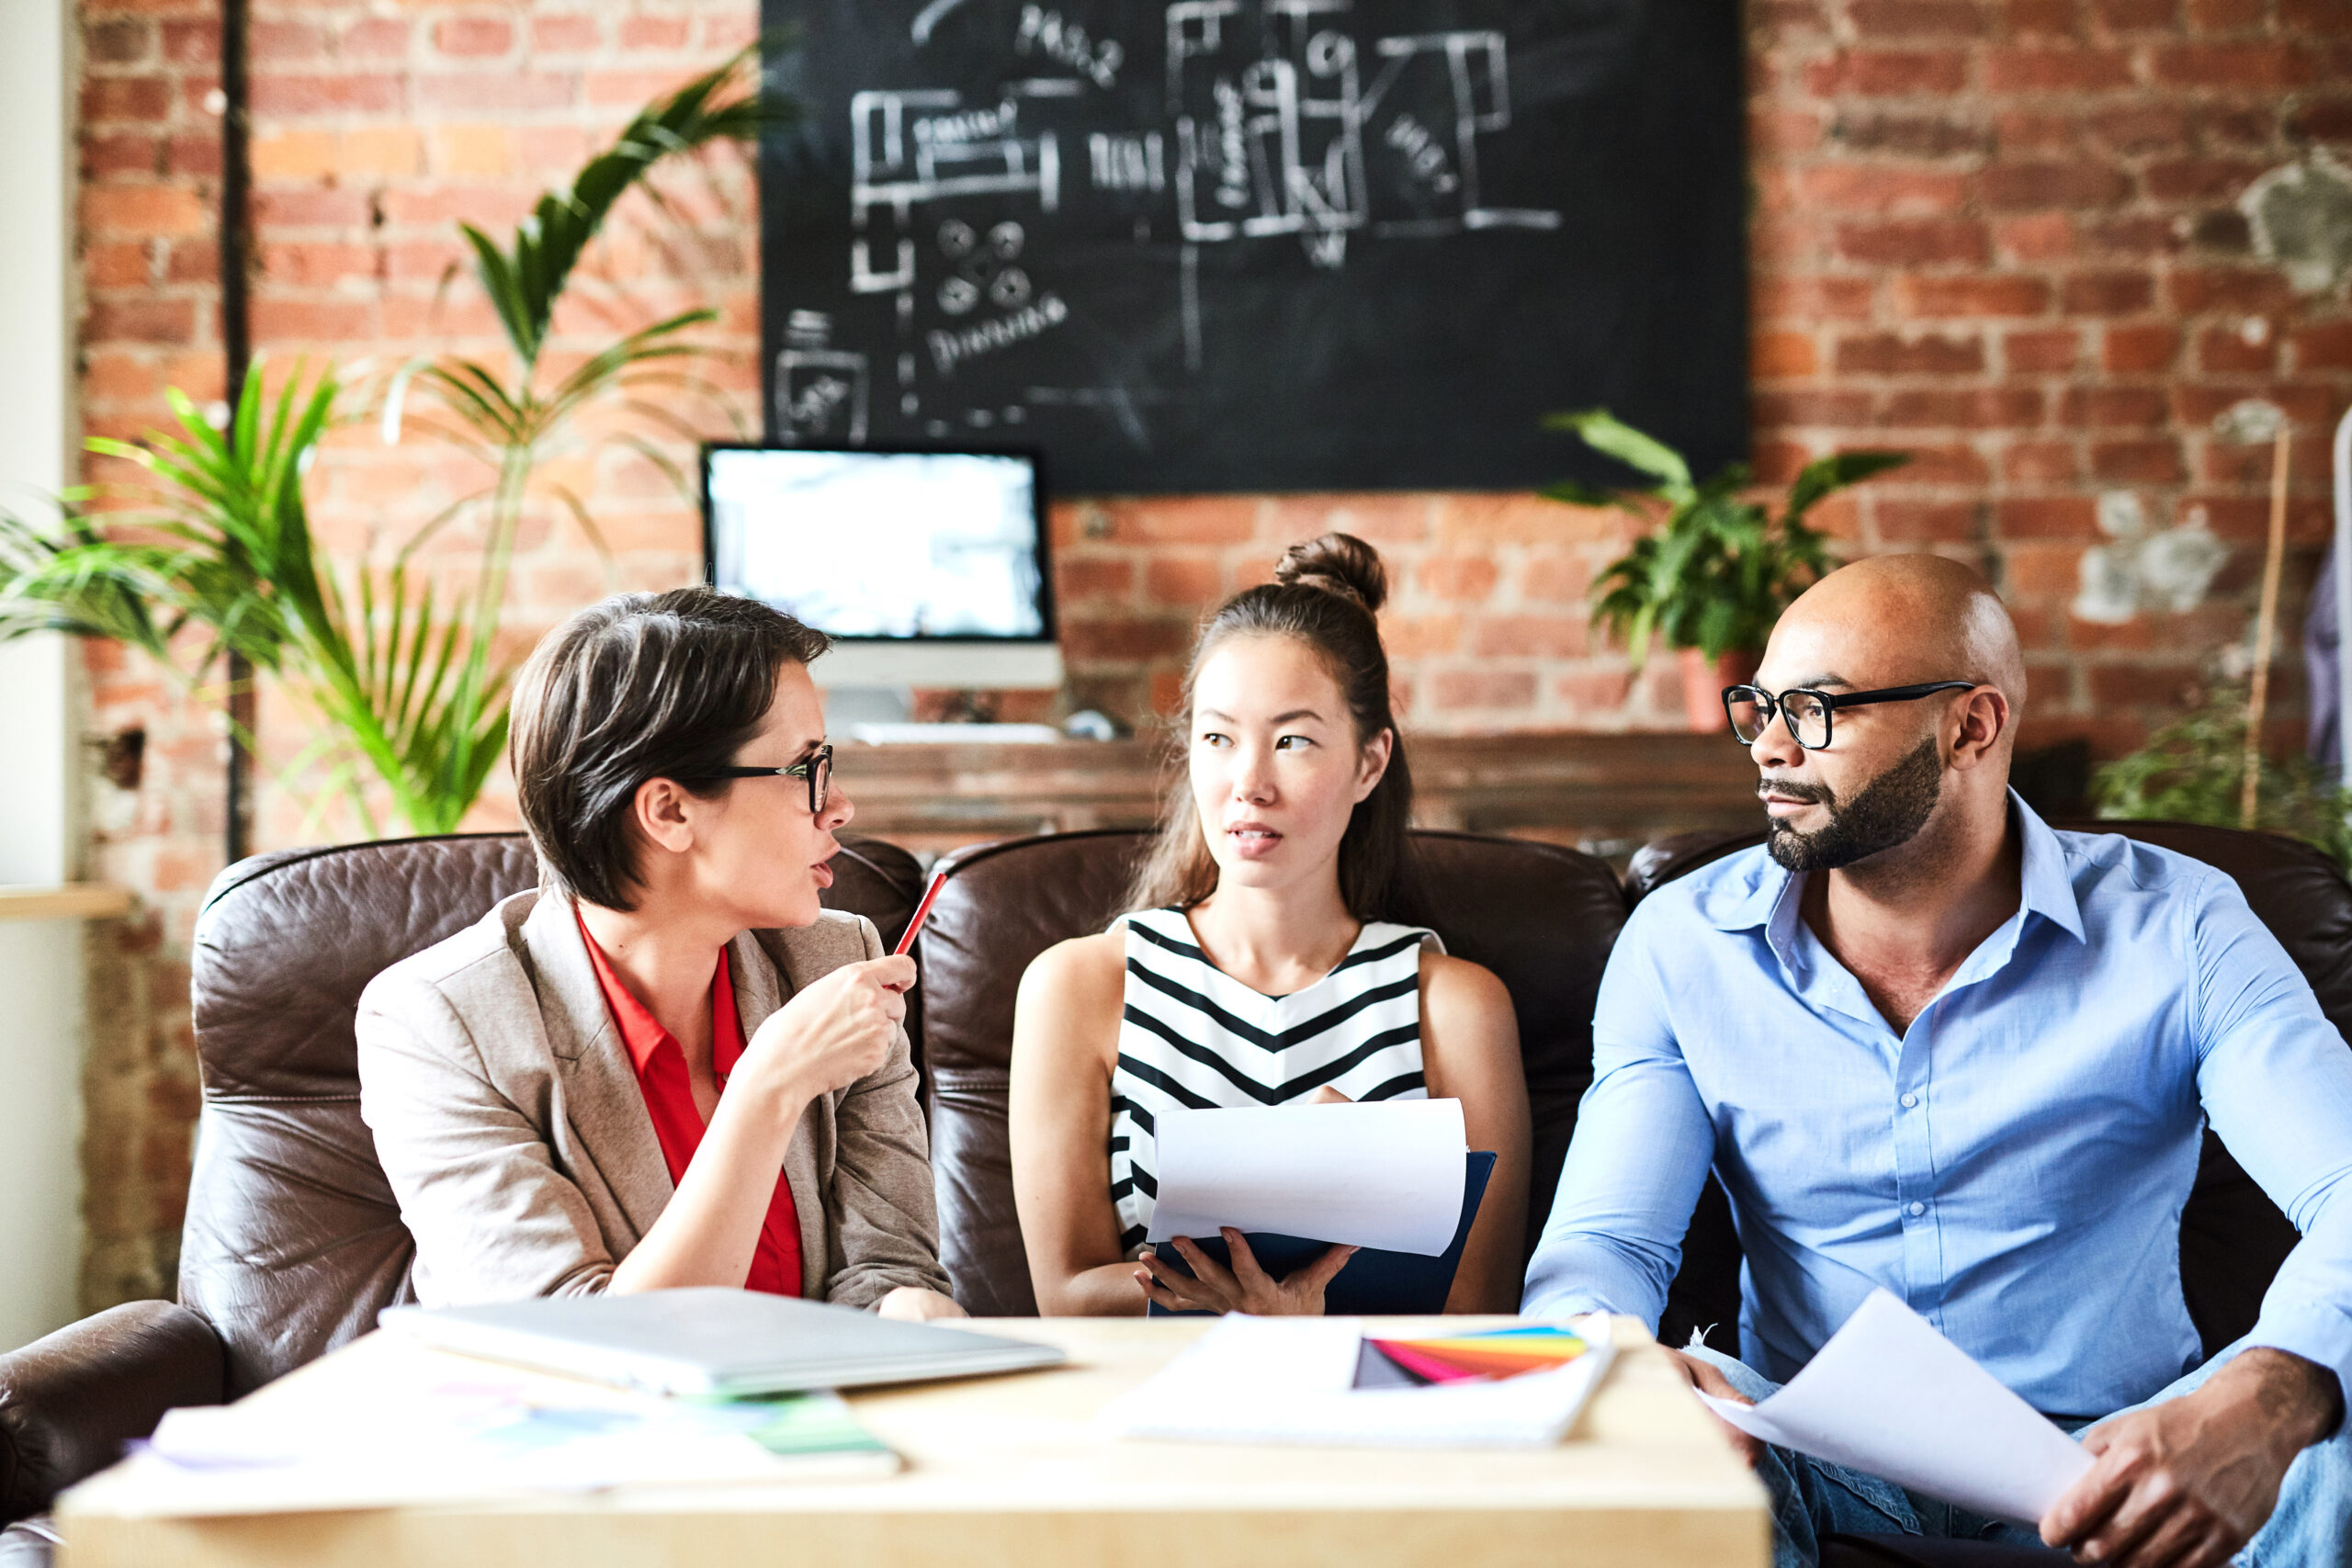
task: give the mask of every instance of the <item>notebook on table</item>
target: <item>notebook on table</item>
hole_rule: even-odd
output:
[[[1467,1153],[1461,1216],[1447,1249],[1434,1256],[1371,1248],[1357,1251],[1326,1289],[1325,1304],[1329,1315],[1414,1315],[1442,1314],[1498,1157],[1492,1151]],[[1262,1269],[1278,1280],[1322,1257],[1329,1243],[1271,1233],[1245,1233],[1245,1239]],[[1221,1235],[1193,1238],[1203,1253],[1222,1267],[1231,1267],[1230,1249]],[[1172,1245],[1155,1246],[1155,1255],[1176,1274],[1192,1279],[1193,1271]],[[1214,1315],[1204,1311],[1175,1311],[1153,1303],[1148,1315]]]
[[[966,1377],[1052,1366],[1067,1359],[1057,1348],[957,1328],[886,1319],[854,1308],[729,1288],[703,1287],[628,1294],[545,1298],[482,1306],[439,1308],[397,1305],[381,1313],[380,1327],[438,1348],[659,1393],[744,1395]]]

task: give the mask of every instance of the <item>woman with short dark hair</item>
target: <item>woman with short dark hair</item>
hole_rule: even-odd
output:
[[[540,642],[518,680],[509,743],[520,808],[541,863],[541,888],[503,900],[479,923],[379,975],[362,997],[356,1023],[363,1115],[415,1245],[414,1289],[428,1305],[703,1285],[741,1286],[917,1316],[960,1315],[938,1260],[930,1166],[903,1021],[912,961],[886,955],[870,922],[820,907],[852,804],[832,780],[821,705],[807,666],[827,648],[823,636],[765,605],[697,588],[616,596],[580,613]]]

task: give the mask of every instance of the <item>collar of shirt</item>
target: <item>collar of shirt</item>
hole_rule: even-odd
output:
[[[1758,858],[1748,875],[1708,891],[1701,905],[1701,915],[1716,929],[1729,933],[1761,929],[1792,989],[1814,1003],[1831,1007],[1882,1028],[1883,1020],[1849,975],[1833,960],[1801,917],[1805,874],[1788,871],[1766,854]],[[2022,839],[2019,909],[1971,954],[1944,988],[1947,993],[1999,971],[2012,957],[2029,915],[2043,918],[2082,942],[2086,930],[2063,845],[2043,819],[2012,789],[2008,793],[2010,817]]]
[[[636,1070],[642,1075],[650,1058],[665,1044],[683,1052],[677,1042],[623,981],[581,918],[579,927],[600,987]],[[716,964],[710,991],[713,1025],[713,1072],[722,1087],[747,1047],[735,1005],[727,948],[720,948]]]

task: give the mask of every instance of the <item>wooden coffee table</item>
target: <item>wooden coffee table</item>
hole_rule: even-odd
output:
[[[95,1476],[60,1500],[64,1568],[474,1568],[789,1564],[823,1568],[1752,1568],[1768,1561],[1767,1497],[1662,1353],[1634,1323],[1619,1320],[1619,1359],[1565,1444],[1532,1453],[1321,1450],[1111,1440],[1092,1427],[1104,1401],[1145,1379],[1203,1330],[1201,1320],[995,1320],[979,1327],[1063,1346],[1072,1363],[1057,1370],[852,1395],[859,1418],[909,1461],[891,1480],[609,1491],[595,1495],[352,1512],[211,1517],[157,1517],[125,1466]],[[427,1365],[438,1354],[377,1334],[249,1396],[256,1402],[328,1396]],[[1428,1332],[1430,1320],[1386,1320],[1384,1332]]]

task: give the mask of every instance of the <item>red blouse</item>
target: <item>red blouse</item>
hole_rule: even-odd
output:
[[[633,1062],[642,1095],[674,1184],[682,1181],[707,1129],[694,1097],[682,1047],[618,977],[582,920],[581,929],[604,998]],[[780,1171],[744,1288],[793,1297],[802,1293],[802,1260],[796,1205],[786,1179]],[[723,1094],[729,1075],[747,1045],[735,1003],[726,949],[720,949],[711,985],[713,1067]]]

